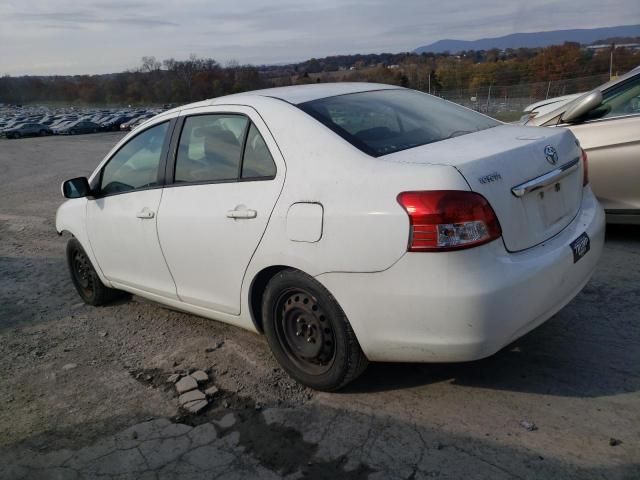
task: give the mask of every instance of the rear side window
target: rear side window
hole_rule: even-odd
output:
[[[146,130],[127,142],[108,162],[103,169],[101,177],[101,194],[108,194],[119,193],[138,189],[158,186],[158,172],[162,150],[168,127],[168,121]]]
[[[246,117],[239,115],[224,115],[212,114],[186,117],[178,146],[175,171],[175,182],[199,182],[233,180],[238,178],[244,138],[248,121]]]
[[[376,157],[497,126],[499,122],[473,111],[430,95],[408,89],[391,89],[349,94],[325,98],[308,102],[298,105],[301,109],[321,122],[353,145],[369,155]]]
[[[276,167],[272,157],[263,138],[260,134],[255,125],[251,124],[248,133],[246,143],[242,168],[242,178],[255,178],[274,177],[276,173]]]

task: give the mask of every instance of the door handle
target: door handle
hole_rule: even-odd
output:
[[[226,213],[226,217],[236,219],[252,219],[257,217],[257,211],[250,209],[243,209],[241,210],[231,210]]]
[[[145,207],[135,215],[137,216],[135,217],[142,219],[153,219],[155,215],[156,214],[147,207]]]

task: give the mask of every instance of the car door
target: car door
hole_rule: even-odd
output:
[[[232,106],[190,110],[176,127],[180,134],[175,136],[171,165],[158,214],[158,234],[167,263],[176,283],[179,298],[186,303],[233,315],[240,314],[240,294],[244,273],[261,239],[283,185],[285,166],[274,141],[260,116],[248,107]]]
[[[608,213],[628,213],[635,210],[640,215],[640,139],[640,74],[604,93],[602,105],[589,115],[592,119],[569,127],[579,140],[588,155],[590,180],[594,192]]]
[[[161,251],[156,228],[157,213],[162,195],[165,162],[173,121],[164,121],[148,128],[134,136],[118,149],[102,167],[98,175],[92,181],[97,197],[87,202],[87,228],[91,247],[104,274],[114,285],[162,296],[177,299],[176,288]]]

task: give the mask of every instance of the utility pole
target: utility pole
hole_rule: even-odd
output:
[[[431,71],[429,71],[428,76],[428,93],[431,94]]]
[[[613,59],[615,47],[615,43],[612,43],[611,45],[610,58],[610,81],[613,77]]]

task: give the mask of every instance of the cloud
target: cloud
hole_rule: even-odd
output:
[[[177,23],[162,18],[140,15],[108,16],[103,16],[93,12],[80,11],[71,13],[63,12],[31,13],[17,13],[13,15],[14,20],[27,25],[32,24],[40,26],[45,25],[50,27],[55,25],[59,28],[81,28],[91,25],[127,25],[143,27],[168,26],[178,26]]]
[[[271,0],[268,4],[260,0],[182,0],[178,2],[160,2],[148,0],[88,0],[81,2],[69,0],[30,0],[28,4],[21,0],[3,0],[0,4],[0,53],[2,74],[47,73],[40,69],[47,65],[61,65],[50,73],[100,73],[124,70],[137,65],[143,55],[153,55],[159,58],[186,58],[190,53],[212,57],[223,63],[230,59],[245,63],[278,63],[337,54],[405,51],[445,38],[468,40],[514,33],[572,28],[585,28],[640,23],[640,3],[636,0],[609,0],[603,9],[601,0],[582,0],[578,8],[574,2],[559,0],[449,0],[324,0],[320,2],[303,2],[288,0]]]

